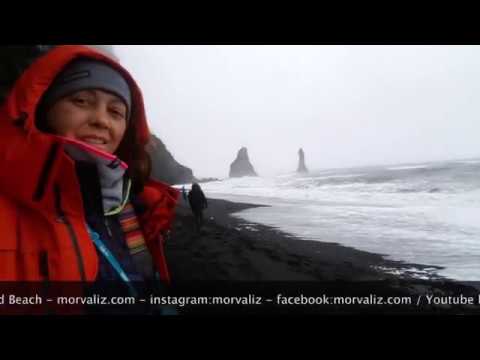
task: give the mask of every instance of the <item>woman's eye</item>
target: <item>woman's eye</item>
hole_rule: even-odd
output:
[[[73,97],[73,102],[76,104],[80,105],[84,105],[88,102],[86,98],[78,97],[74,98]]]
[[[125,112],[118,109],[111,109],[110,111],[115,117],[120,118],[125,118]]]

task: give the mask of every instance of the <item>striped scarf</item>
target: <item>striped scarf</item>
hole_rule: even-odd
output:
[[[120,224],[124,233],[127,244],[131,255],[134,255],[146,250],[145,240],[142,233],[134,208],[131,203],[127,203],[119,215]]]

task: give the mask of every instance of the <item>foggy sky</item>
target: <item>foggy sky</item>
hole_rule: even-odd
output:
[[[177,161],[191,168],[197,177],[227,177],[231,163],[242,146],[247,146],[252,165],[260,176],[296,171],[299,147],[303,147],[308,169],[416,162],[480,156],[480,46],[203,46],[123,45],[114,47],[122,63],[135,77],[143,91],[150,129],[162,139]]]

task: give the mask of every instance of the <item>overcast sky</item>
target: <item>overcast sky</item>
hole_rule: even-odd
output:
[[[294,171],[297,165],[299,148],[303,147],[309,169],[428,161],[480,156],[480,46],[194,46],[134,45],[114,47],[121,62],[135,77],[143,91],[151,130],[162,139],[177,161],[191,168],[197,177],[227,177],[231,163],[242,146],[246,146],[253,166],[261,176]]]

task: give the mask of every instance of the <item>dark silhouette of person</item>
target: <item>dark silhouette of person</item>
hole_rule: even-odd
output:
[[[203,210],[208,207],[208,203],[206,198],[199,184],[194,182],[190,191],[188,194],[188,198],[191,209],[195,219],[195,225],[198,232],[200,232],[201,228],[203,225]]]

